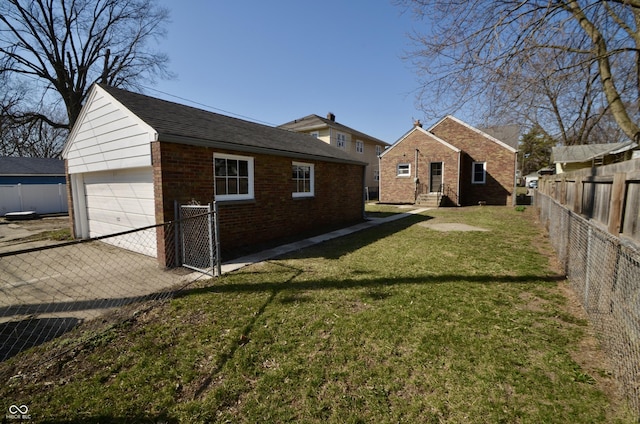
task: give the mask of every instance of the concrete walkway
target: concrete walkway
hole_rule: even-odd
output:
[[[311,246],[326,241],[340,237],[373,227],[386,223],[394,221],[413,215],[421,213],[431,208],[420,208],[399,214],[395,214],[385,218],[370,218],[369,220],[359,224],[341,229],[335,231],[296,242],[280,246],[253,254],[234,259],[221,265],[221,270],[222,274],[232,272],[252,264],[257,263]]]

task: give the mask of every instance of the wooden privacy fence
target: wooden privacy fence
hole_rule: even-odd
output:
[[[640,159],[628,161],[610,165],[543,177],[539,182],[539,192],[552,198],[568,209],[599,224],[611,234],[624,237],[640,244]]]

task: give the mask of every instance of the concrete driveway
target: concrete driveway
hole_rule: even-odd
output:
[[[23,349],[53,338],[81,322],[95,318],[114,308],[146,300],[164,298],[176,289],[200,278],[201,274],[182,268],[167,270],[160,267],[156,259],[97,241],[75,244],[65,244],[46,247],[42,250],[13,254],[18,248],[33,248],[35,243],[19,243],[19,234],[29,235],[29,229],[13,227],[3,224],[0,228],[4,236],[0,244],[0,284],[0,361]]]

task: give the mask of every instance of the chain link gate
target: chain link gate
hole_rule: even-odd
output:
[[[214,201],[213,208],[212,204],[204,205],[180,205],[179,212],[180,232],[180,240],[181,258],[182,266],[213,276],[220,276],[221,274],[218,233],[217,208]]]

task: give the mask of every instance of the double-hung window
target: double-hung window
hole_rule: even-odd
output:
[[[214,187],[216,200],[246,200],[254,198],[254,161],[252,157],[221,154],[214,154]]]
[[[486,184],[486,162],[473,162],[472,167],[472,184]]]
[[[310,197],[314,196],[314,166],[313,164],[298,162],[292,162],[292,194],[294,198],[305,197]]]
[[[337,132],[339,133],[336,134],[336,143],[337,147],[344,149],[346,145],[346,134]]]
[[[380,156],[380,155],[382,152],[382,146],[378,145],[377,144],[375,148],[376,154],[376,156]]]
[[[411,165],[408,163],[401,163],[397,165],[397,176],[400,177],[407,177],[411,175]]]
[[[356,141],[356,152],[359,153],[363,153],[364,151],[364,145],[363,141],[357,140]]]

